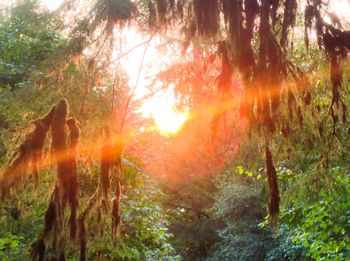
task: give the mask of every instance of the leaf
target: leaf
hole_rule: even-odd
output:
[[[244,170],[243,166],[237,166],[235,170],[235,172],[239,174],[239,175],[243,175],[245,171]]]

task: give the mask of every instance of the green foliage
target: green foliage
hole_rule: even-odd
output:
[[[22,1],[21,3],[13,8],[8,15],[0,16],[0,91],[9,86],[12,90],[16,88],[20,88],[26,85],[30,82],[30,77],[41,74],[40,64],[48,58],[56,51],[64,45],[64,41],[60,35],[54,31],[60,22],[52,15],[48,13],[38,11],[37,1]]]
[[[126,178],[125,191],[122,201],[122,232],[118,244],[114,246],[110,237],[111,233],[109,224],[110,216],[105,217],[106,228],[100,236],[97,226],[97,221],[95,217],[90,224],[90,239],[88,247],[88,254],[91,259],[96,259],[99,255],[111,260],[179,260],[170,242],[171,235],[168,230],[169,225],[169,219],[162,205],[163,194],[159,191],[159,186],[156,181],[131,167],[127,167],[124,174]],[[31,244],[43,228],[43,217],[46,210],[50,188],[54,179],[54,173],[50,171],[42,172],[40,189],[36,192],[31,184],[24,192],[0,207],[0,218],[2,225],[0,229],[0,260],[12,260],[27,259],[30,255]],[[80,182],[80,200],[82,207],[90,195],[89,187],[94,188],[97,180],[95,175],[88,177],[86,172]],[[69,258],[78,257],[79,249],[78,245],[73,244],[68,246]],[[12,211],[18,211],[19,217],[14,216]]]
[[[21,239],[23,238],[13,235],[10,235],[0,238],[0,256],[1,260],[9,260],[8,257],[9,256],[18,254],[18,253],[20,250]]]
[[[209,210],[213,203],[211,194],[212,188],[212,183],[207,179],[200,180],[195,178],[191,179],[190,178],[182,181],[177,184],[163,184],[163,190],[166,196],[163,204],[170,218],[170,223],[169,230],[173,235],[171,242],[177,253],[186,260],[201,260],[206,258],[212,250],[212,248],[218,238],[216,231],[218,225],[211,215]]]
[[[119,260],[137,260],[141,259],[154,260],[158,260],[163,257],[166,260],[170,260],[175,253],[173,247],[169,244],[170,235],[168,231],[169,221],[167,216],[161,203],[164,196],[157,187],[156,181],[150,178],[130,167],[125,169],[124,175],[126,183],[124,188],[126,192],[123,197],[122,202],[122,219],[125,226],[125,233],[123,232],[122,240],[120,244],[120,252],[116,253],[113,257]]]
[[[275,234],[269,230],[264,222],[266,203],[265,171],[258,140],[242,138],[239,151],[225,173],[217,176],[212,180],[208,177],[183,181],[169,189],[165,189],[154,179],[132,167],[125,168],[122,204],[122,232],[116,247],[110,240],[110,217],[105,217],[106,224],[104,233],[100,234],[97,217],[93,217],[90,224],[88,252],[90,260],[95,260],[102,256],[112,260],[178,260],[183,259],[234,260],[350,260],[350,201],[348,119],[339,120],[334,126],[329,111],[331,100],[326,59],[314,45],[306,52],[301,39],[294,41],[294,48],[287,49],[287,57],[310,77],[311,84],[303,91],[312,93],[310,105],[306,105],[298,98],[296,102],[303,112],[303,124],[298,125],[294,119],[287,119],[292,131],[286,138],[282,133],[277,133],[272,146],[283,203],[281,210],[279,227]],[[27,129],[19,129],[48,109],[60,96],[67,96],[73,115],[80,119],[82,131],[82,144],[96,143],[101,130],[115,105],[124,103],[125,97],[122,88],[126,81],[122,75],[118,75],[118,84],[104,66],[105,61],[96,61],[106,55],[101,44],[101,56],[81,57],[80,63],[68,63],[58,69],[50,76],[44,73],[49,66],[46,62],[57,58],[53,54],[67,46],[68,40],[59,33],[61,22],[52,14],[39,10],[36,0],[22,1],[8,13],[0,17],[0,163],[4,162]],[[41,231],[49,193],[54,180],[54,172],[50,169],[40,171],[41,184],[39,190],[34,190],[31,180],[26,188],[18,188],[24,191],[0,206],[0,260],[24,260],[28,258],[31,244]],[[90,166],[80,163],[79,170],[81,209],[96,188],[99,166],[95,163]],[[148,30],[147,20],[161,19],[148,8],[149,1],[141,1],[137,20],[144,30]],[[169,70],[176,80],[182,79],[180,94],[188,93],[189,83],[178,64]],[[180,160],[189,163],[204,158],[200,148],[196,147],[192,158],[179,149],[180,158],[169,156],[177,164]],[[344,104],[350,104],[348,77],[350,71],[348,66],[344,68],[345,75],[342,96]],[[100,1],[102,20],[116,21],[125,16],[115,12],[105,14],[104,1]],[[200,168],[181,168],[182,177],[195,176]],[[69,258],[74,259],[78,252],[78,246],[73,244],[68,247]],[[201,92],[210,88],[216,79],[216,72],[212,76],[207,89],[200,83],[197,89]],[[254,44],[254,51],[258,51],[258,40]],[[200,67],[194,66],[198,71],[193,72],[197,78]],[[218,160],[208,153],[212,161]],[[90,72],[89,63],[94,67]]]
[[[124,171],[125,182],[124,187],[124,192],[122,200],[122,232],[116,248],[110,240],[110,230],[109,225],[102,237],[94,236],[90,241],[89,250],[89,255],[95,259],[99,254],[111,260],[138,260],[142,259],[147,260],[178,260],[170,241],[171,234],[168,232],[169,220],[161,203],[164,196],[160,191],[156,181],[131,167],[127,167]]]
[[[50,171],[41,171],[40,179],[41,179],[40,189],[36,191],[34,188],[33,181],[29,181],[29,183],[26,187],[24,193],[16,193],[12,198],[1,204],[0,211],[0,218],[1,222],[0,231],[0,238],[5,239],[11,235],[15,235],[19,242],[16,249],[10,251],[4,252],[4,255],[7,260],[26,260],[30,255],[30,248],[33,241],[39,234],[41,231],[43,223],[43,217],[47,207],[47,203],[49,199],[49,191],[51,190],[54,177],[54,173]],[[24,191],[23,186],[18,191]]]
[[[349,221],[350,217],[350,203],[348,199],[350,198],[350,183],[348,175],[348,169],[336,167],[327,172],[330,178],[328,184],[320,188],[318,192],[318,196],[316,201],[311,201],[305,200],[301,201],[296,197],[297,200],[290,199],[288,205],[282,213],[281,218],[283,222],[289,226],[290,234],[290,238],[294,244],[301,246],[305,249],[306,255],[316,260],[347,260],[350,256],[350,242],[349,238],[350,232],[350,225]]]
[[[268,251],[274,244],[271,233],[269,231],[259,228],[259,224],[266,214],[264,203],[263,186],[261,182],[256,180],[256,175],[251,171],[246,170],[242,165],[228,169],[224,174],[218,176],[215,181],[217,191],[214,195],[214,204],[211,212],[220,226],[217,231],[220,238],[216,245],[215,250],[209,260],[265,260]]]
[[[36,88],[34,86],[35,81],[42,76],[45,69],[43,63],[65,44],[65,39],[56,31],[61,22],[52,14],[39,10],[37,1],[28,0],[30,1],[18,1],[14,7],[7,12],[2,12],[0,16],[0,138],[0,162],[4,162],[8,156],[12,153],[13,139],[19,140],[21,137],[14,137],[14,129],[19,125],[24,126],[31,120],[49,109],[52,103],[52,94],[47,90]],[[23,130],[17,134],[26,132]]]

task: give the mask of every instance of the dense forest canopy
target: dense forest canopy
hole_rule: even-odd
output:
[[[350,260],[349,103],[349,73],[350,29],[349,0],[124,0],[54,1],[19,0],[0,3],[0,240],[0,260],[328,260]]]

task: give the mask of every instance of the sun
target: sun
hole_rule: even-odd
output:
[[[129,77],[129,84],[131,87],[138,83],[137,87],[134,94],[134,99],[143,99],[149,92],[146,86],[150,84],[146,79],[148,75],[153,75],[162,70],[162,60],[167,60],[167,56],[161,56],[157,47],[157,37],[154,37],[154,41],[151,42],[147,48],[145,55],[143,64],[141,64],[141,57],[143,56],[145,45],[140,45],[138,44],[146,41],[149,37],[140,33],[134,28],[129,28],[127,27],[119,32],[119,36],[123,45],[123,49],[122,53],[117,52],[113,52],[112,60],[114,60],[124,52],[131,49],[132,51],[119,60]],[[140,112],[143,117],[153,119],[155,125],[151,128],[157,130],[162,135],[167,136],[172,135],[179,131],[184,123],[187,119],[187,113],[175,109],[175,97],[172,90],[166,90],[148,99],[141,107]],[[42,0],[39,2],[51,11],[56,10],[63,2],[63,0]],[[142,70],[140,71],[140,66],[142,66]],[[137,48],[133,48],[136,46],[140,46]],[[153,63],[156,59],[157,63]]]
[[[169,51],[163,50],[164,53],[161,52],[158,46],[161,40],[157,37],[152,38],[148,45],[144,44],[139,46],[138,44],[147,42],[150,37],[139,32],[135,28],[129,27],[125,27],[120,33],[124,50],[134,50],[121,58],[120,63],[127,73],[129,77],[128,83],[132,88],[137,84],[134,94],[133,99],[143,101],[139,111],[143,118],[152,119],[154,123],[150,130],[155,130],[164,136],[169,136],[177,133],[181,128],[188,118],[188,112],[179,110],[176,105],[176,97],[172,85],[167,88],[163,88],[152,80],[152,76],[156,75],[163,70],[172,59],[174,54]],[[113,60],[121,54],[116,52],[113,55]],[[143,62],[140,58],[144,56]],[[135,50],[133,46],[138,46]],[[152,97],[145,99],[146,96]]]
[[[118,32],[123,47],[121,53],[118,51],[113,52],[112,61],[120,56],[124,57],[118,60],[129,76],[128,84],[132,87],[137,83],[133,99],[138,100],[142,100],[144,96],[148,95],[149,91],[147,87],[152,83],[146,79],[150,75],[155,75],[164,68],[165,64],[169,62],[169,55],[161,54],[157,46],[161,40],[156,37],[154,37],[152,42],[147,46],[147,51],[145,54],[144,61],[141,65],[141,58],[147,45],[138,45],[144,43],[149,37],[142,34],[132,27],[127,27]],[[148,99],[144,102],[139,111],[144,118],[151,118],[155,122],[151,129],[156,130],[163,136],[169,136],[177,133],[181,128],[188,118],[188,112],[176,109],[176,98],[172,89],[168,89],[162,91]],[[56,10],[65,0],[42,0],[39,2],[51,11]],[[121,55],[129,50],[133,50],[126,55]],[[142,70],[140,72],[140,66],[142,66]]]
[[[166,110],[164,111],[160,111],[153,113],[153,117],[157,127],[159,130],[161,134],[165,135],[174,134],[179,131],[187,119],[187,114],[182,112],[178,112],[173,110]]]
[[[150,99],[146,102],[144,104],[140,110],[144,117],[153,119],[155,124],[152,128],[158,130],[161,135],[167,136],[172,135],[178,132],[182,127],[188,118],[188,112],[176,109],[176,101],[174,93],[170,90],[166,90],[156,95]]]

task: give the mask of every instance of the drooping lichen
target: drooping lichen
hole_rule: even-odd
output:
[[[20,182],[25,179],[28,170],[31,170],[34,177],[36,187],[39,181],[39,171],[42,165],[43,149],[46,138],[52,122],[53,117],[55,113],[55,107],[52,107],[50,111],[43,117],[33,122],[34,126],[34,130],[26,135],[23,142],[18,148],[11,158],[5,170],[2,174],[0,180],[0,188],[1,200],[4,200],[9,194],[11,189],[19,185]]]
[[[78,200],[77,196],[78,188],[77,165],[77,146],[80,136],[80,132],[76,120],[72,118],[67,119],[69,112],[67,100],[62,99],[56,107],[52,120],[51,128],[52,144],[51,153],[57,168],[57,177],[54,190],[52,192],[48,208],[45,214],[44,224],[44,228],[39,238],[33,243],[32,252],[32,260],[44,260],[49,239],[52,239],[52,246],[53,258],[60,260],[65,260],[64,255],[66,236],[67,224],[69,225],[70,237],[73,241],[76,236],[77,228],[77,216]],[[65,219],[65,211],[68,202],[70,209],[70,216],[67,223]],[[67,129],[69,129],[70,138],[70,142],[67,141]]]

